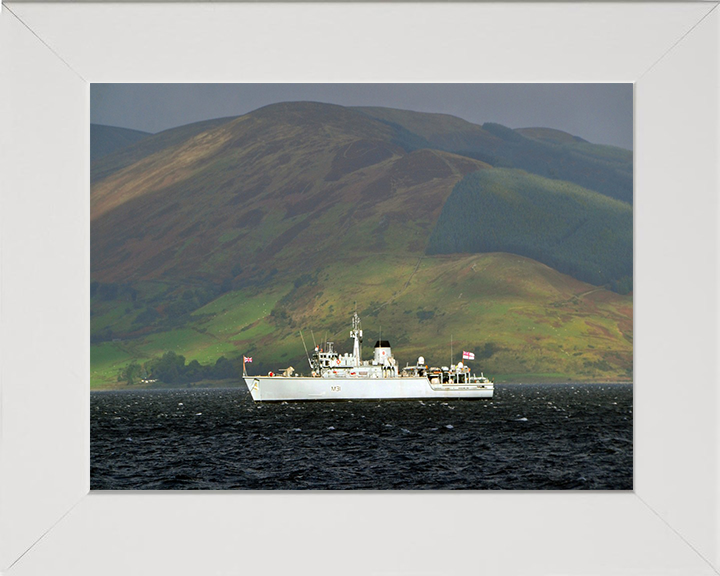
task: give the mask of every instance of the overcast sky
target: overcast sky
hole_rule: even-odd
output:
[[[513,128],[532,127],[549,127],[565,131],[594,143],[611,144],[632,150],[633,138],[633,84],[91,84],[91,123],[138,129],[154,133],[170,128],[206,119],[241,115],[271,103],[287,101],[315,101],[351,106],[381,106],[427,112],[437,112],[451,114],[477,124],[496,122]]]

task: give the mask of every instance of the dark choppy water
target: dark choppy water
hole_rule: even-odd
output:
[[[255,404],[245,389],[178,391],[105,392],[91,394],[91,489],[512,489],[535,490],[553,489],[632,490],[632,385],[497,385],[493,400],[453,401],[322,402]]]

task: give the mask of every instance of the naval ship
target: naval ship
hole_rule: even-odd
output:
[[[460,362],[446,366],[428,368],[423,357],[419,357],[414,366],[408,365],[400,370],[393,355],[389,342],[381,339],[375,343],[373,360],[361,360],[361,346],[363,335],[358,312],[353,315],[350,336],[353,340],[353,353],[341,354],[334,350],[334,342],[326,342],[323,348],[316,346],[312,356],[308,355],[311,372],[310,376],[296,375],[291,367],[281,375],[251,376],[244,370],[243,376],[254,401],[346,400],[405,399],[489,398],[493,396],[494,384],[487,377],[471,374],[469,367]]]

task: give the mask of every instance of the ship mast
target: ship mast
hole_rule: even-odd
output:
[[[360,319],[356,311],[353,316],[352,323],[352,329],[350,335],[354,340],[353,350],[354,362],[354,366],[357,367],[361,365],[361,353],[362,331],[360,327]]]

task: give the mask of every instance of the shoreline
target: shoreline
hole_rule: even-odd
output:
[[[526,385],[633,385],[634,381],[583,381],[579,382],[571,381],[540,381],[536,382],[495,382],[495,385],[507,386]]]
[[[180,386],[168,385],[164,385],[153,387],[127,386],[123,387],[106,387],[90,388],[91,393],[98,392],[122,392],[145,391],[149,392],[162,391],[201,390],[224,389],[246,389],[245,384],[234,380],[224,380],[189,386],[185,385]],[[630,385],[634,385],[634,381],[585,381],[581,382],[569,381],[539,381],[537,382],[495,382],[495,386],[535,386],[542,385],[565,386],[602,385]]]
[[[194,383],[177,385],[167,384],[162,384],[154,386],[130,385],[101,385],[94,388],[91,384],[90,391],[93,392],[131,391],[149,391],[172,390],[218,389],[223,388],[240,388],[247,389],[245,383],[241,381],[233,379],[227,379],[223,380],[209,381],[207,380]]]

